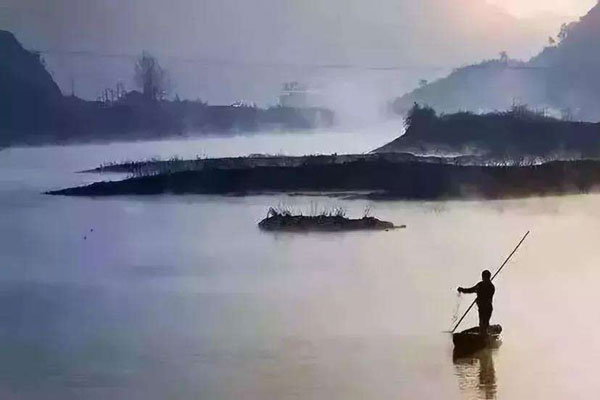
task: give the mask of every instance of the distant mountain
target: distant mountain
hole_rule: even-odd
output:
[[[62,96],[61,91],[45,68],[42,59],[38,54],[27,51],[21,46],[12,33],[5,31],[0,31],[0,130],[19,129],[36,129],[42,124],[47,124],[51,108],[61,100]]]
[[[349,107],[348,95],[339,95],[340,86],[349,85],[371,102],[384,103],[393,96],[408,91],[420,78],[431,79],[439,77],[452,67],[493,57],[503,50],[508,50],[512,57],[527,59],[536,54],[546,41],[549,34],[558,30],[562,21],[553,16],[519,19],[487,0],[290,0],[219,1],[178,0],[167,5],[161,0],[128,1],[126,9],[114,7],[114,1],[52,0],[50,8],[47,0],[13,0],[10,7],[0,7],[0,25],[13,32],[27,48],[48,49],[44,54],[54,78],[66,94],[74,89],[82,98],[95,99],[106,88],[121,80],[130,88],[132,72],[130,56],[145,48],[164,56],[164,63],[180,97],[192,99],[198,96],[207,101],[228,104],[242,98],[262,104],[271,104],[279,93],[281,82],[296,80],[319,86],[326,93],[329,107],[353,112],[358,106]],[[384,69],[395,66],[402,67],[402,71]]]
[[[563,29],[558,44],[546,48],[538,55],[527,62],[504,59],[487,61],[456,70],[447,77],[421,87],[395,100],[393,106],[397,112],[404,113],[415,103],[426,104],[440,112],[451,113],[465,110],[479,112],[507,109],[515,104],[526,104],[538,109],[546,109],[564,117],[585,120],[600,120],[600,7],[600,3],[577,22],[570,24]]]
[[[121,140],[148,139],[192,133],[239,133],[263,130],[300,130],[331,126],[334,122],[334,113],[328,109],[313,107],[301,108],[283,107],[259,108],[242,104],[219,106],[209,105],[201,101],[155,100],[135,91],[127,92],[117,95],[113,92],[102,101],[88,101],[72,96],[64,96],[46,69],[43,59],[36,53],[25,50],[10,32],[0,30],[0,147],[18,144],[62,143],[107,140]]]
[[[545,72],[545,84],[547,102],[563,109],[568,109],[570,114],[586,119],[600,120],[600,4],[597,4],[588,14],[581,18],[579,22],[568,25],[564,31],[564,38],[557,47],[547,47],[542,53],[532,59],[528,64],[533,68],[538,68]]]

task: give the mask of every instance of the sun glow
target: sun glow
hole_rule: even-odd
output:
[[[582,16],[596,4],[599,0],[488,0],[488,2],[496,5],[519,17],[529,17],[549,13],[562,16]]]

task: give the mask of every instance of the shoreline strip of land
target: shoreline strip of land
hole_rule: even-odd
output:
[[[391,198],[423,200],[473,198],[495,199],[595,192],[600,186],[600,160],[555,161],[530,165],[509,164],[505,165],[485,165],[451,162],[433,157],[423,158],[408,155],[388,154],[371,154],[366,155],[260,158],[249,158],[175,161],[165,164],[148,164],[143,168],[136,164],[106,167],[97,171],[128,172],[130,177],[120,181],[98,182],[86,186],[66,188],[47,192],[52,195],[81,196],[152,195],[168,193],[179,194],[202,194],[239,195],[269,193],[288,193],[308,192],[325,194],[339,192],[353,192],[372,193],[372,198]]]

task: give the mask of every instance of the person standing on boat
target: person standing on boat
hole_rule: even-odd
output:
[[[478,307],[479,317],[479,327],[482,334],[487,332],[493,309],[492,303],[495,292],[495,287],[491,281],[491,275],[490,271],[486,270],[482,272],[482,281],[470,288],[466,288],[458,287],[458,293],[476,293],[477,295],[476,302]]]

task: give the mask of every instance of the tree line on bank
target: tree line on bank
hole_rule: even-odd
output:
[[[331,110],[320,108],[295,108],[278,106],[267,108],[259,108],[253,105],[239,104],[221,106],[208,104],[200,100],[167,99],[170,83],[168,74],[155,57],[145,51],[136,61],[134,68],[134,81],[140,90],[126,91],[118,86],[116,91],[108,90],[97,101],[87,101],[74,96],[64,96],[46,69],[43,59],[38,53],[25,50],[10,32],[0,30],[0,84],[3,94],[0,98],[0,146],[78,141],[139,139],[188,134],[251,132],[261,130],[283,130],[310,129],[322,126],[331,126],[334,122],[334,115]]]

